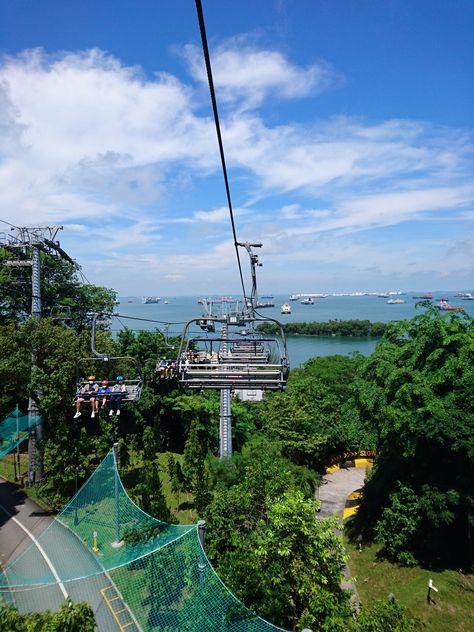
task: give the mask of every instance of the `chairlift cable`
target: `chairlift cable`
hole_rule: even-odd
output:
[[[19,227],[5,220],[1,219],[0,218],[0,222],[4,223],[16,229],[19,229]]]
[[[122,328],[124,328],[125,330],[126,327],[119,316],[116,315],[115,317],[122,326]]]
[[[246,297],[245,287],[240,257],[237,243],[238,243],[234,218],[228,178],[220,125],[213,79],[210,57],[201,0],[195,0],[201,36],[203,51],[207,74],[217,136],[227,198],[228,205],[237,260],[244,300]]]
[[[168,321],[164,321],[153,319],[142,318],[138,317],[128,316],[121,314],[114,313],[113,312],[112,317],[122,318],[141,321],[150,322],[166,325],[168,324],[171,325],[182,325],[186,323],[186,321],[174,321],[172,322]]]

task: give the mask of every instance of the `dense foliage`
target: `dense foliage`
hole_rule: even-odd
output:
[[[349,613],[347,597],[340,587],[344,562],[342,542],[333,532],[338,523],[335,519],[315,520],[316,502],[311,499],[312,491],[311,486],[306,486],[306,496],[301,489],[301,479],[291,462],[281,455],[277,446],[260,439],[243,450],[242,454],[225,464],[228,476],[221,476],[215,487],[213,498],[205,513],[208,530],[206,550],[222,578],[248,606],[279,625],[290,627],[312,625],[319,629],[332,629],[330,622],[346,619]]]
[[[280,442],[284,454],[294,462],[322,472],[330,455],[345,450],[367,449],[373,447],[374,438],[369,431],[361,432],[357,413],[347,405],[351,392],[351,384],[364,361],[362,356],[356,354],[351,357],[343,356],[332,356],[321,358],[315,358],[306,362],[303,369],[292,370],[285,392],[269,395],[260,405],[255,407],[255,412],[258,416],[257,426],[272,440]]]
[[[90,335],[85,322],[97,296],[104,306],[113,295],[89,289],[85,291],[87,310],[70,321],[46,318],[39,321],[24,321],[29,299],[22,302],[12,293],[0,303],[0,381],[0,414],[5,415],[18,404],[26,411],[27,397],[41,391],[40,407],[45,421],[45,438],[41,446],[47,478],[41,491],[56,508],[72,495],[77,481],[80,485],[117,439],[123,479],[132,498],[150,514],[165,521],[173,521],[182,497],[195,514],[207,520],[207,553],[228,586],[252,609],[279,625],[336,631],[357,630],[412,630],[414,624],[397,604],[380,603],[352,619],[346,593],[339,588],[344,559],[334,520],[316,520],[314,494],[324,468],[334,454],[348,450],[375,449],[381,451],[372,476],[365,489],[361,509],[352,524],[353,534],[382,541],[384,554],[400,562],[455,563],[460,566],[472,564],[471,531],[473,524],[474,413],[473,406],[474,362],[473,321],[465,315],[443,315],[430,310],[410,321],[388,324],[374,354],[366,359],[359,355],[314,358],[291,372],[285,392],[267,393],[260,403],[232,400],[234,458],[218,461],[219,393],[187,393],[180,390],[175,379],[162,379],[154,368],[159,357],[175,355],[179,340],[167,340],[160,331],[133,332],[125,329],[114,339],[109,331],[97,332],[96,347],[103,352],[136,358],[145,384],[140,402],[123,408],[121,418],[109,417],[104,410],[93,420],[85,404],[82,417],[73,420],[76,362],[90,355]],[[83,367],[101,377],[116,366],[95,361]],[[162,482],[165,475],[177,502],[172,508],[167,505]],[[365,331],[354,324],[345,330],[353,335],[381,335]],[[63,295],[59,285],[47,300],[53,305]],[[30,370],[31,350],[34,346],[38,362],[34,375]],[[176,453],[164,463],[157,458],[162,452]],[[0,265],[0,281],[6,289],[5,272]],[[72,270],[55,271],[71,279]],[[346,327],[339,320],[328,327]]]
[[[354,526],[367,537],[375,537],[383,543],[385,554],[403,563],[452,564],[463,567],[472,565],[472,544],[471,531],[474,525],[474,402],[472,396],[474,381],[474,321],[466,315],[439,315],[433,310],[412,319],[391,324],[375,352],[367,361],[353,387],[353,403],[364,425],[376,434],[377,447],[381,453],[371,478],[364,490],[364,500]]]
[[[93,613],[89,605],[82,603],[73,604],[72,602],[68,602],[63,605],[59,611],[52,613],[48,611],[23,615],[18,613],[15,609],[5,604],[0,601],[0,630],[11,632],[94,632],[96,629],[94,617]]]
[[[81,283],[78,275],[79,269],[77,265],[63,258],[40,252],[41,266],[41,298],[43,315],[54,319],[61,323],[65,322],[77,332],[91,326],[93,312],[112,312],[116,294],[113,290],[98,286]],[[0,323],[9,320],[24,322],[31,312],[32,297],[31,278],[31,267],[11,267],[5,264],[16,259],[12,252],[0,246]],[[27,248],[23,256],[27,261],[31,254]]]
[[[371,322],[367,320],[341,320],[336,319],[325,322],[318,322],[284,323],[283,328],[285,334],[292,335],[327,336],[353,336],[362,337],[366,336],[375,337],[381,337],[385,331],[386,324],[379,322]],[[268,334],[277,334],[281,332],[276,325],[269,323],[263,323],[258,325],[257,329]]]

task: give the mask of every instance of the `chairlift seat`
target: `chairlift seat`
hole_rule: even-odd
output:
[[[216,389],[249,388],[259,390],[279,390],[284,386],[286,377],[285,373],[280,364],[257,364],[253,365],[234,363],[224,364],[189,364],[186,368],[181,367],[180,379],[183,385],[189,388],[200,389],[207,388]]]
[[[84,375],[89,373],[97,376],[96,382],[100,384],[101,379],[107,379],[110,388],[117,383],[115,379],[108,379],[112,372],[111,365],[115,367],[116,372],[112,375],[125,375],[130,374],[136,377],[132,379],[124,379],[122,383],[125,385],[126,389],[122,394],[121,402],[137,402],[140,398],[143,385],[143,380],[140,374],[137,361],[132,357],[126,356],[120,357],[116,357],[103,353],[103,357],[83,358],[78,361],[76,365],[76,392],[74,398],[76,402],[81,390],[87,382]],[[101,393],[97,396],[109,398],[112,393]],[[129,368],[124,372],[124,366]]]
[[[280,339],[259,333],[253,330],[252,323],[263,319],[245,318],[246,330],[229,331],[231,324],[227,320],[220,334],[194,337],[190,336],[189,329],[192,323],[199,323],[199,319],[191,320],[186,324],[178,354],[177,365],[177,372],[180,383],[189,389],[232,389],[279,390],[284,388],[289,370],[286,358],[286,342],[282,326]],[[241,328],[242,323],[240,318],[236,326]],[[214,319],[217,323],[220,319]]]
[[[113,395],[121,394],[121,402],[131,402],[138,401],[140,398],[142,388],[142,384],[140,380],[124,380],[123,383],[126,387],[126,391],[118,391],[107,393],[94,393],[88,397],[109,398]],[[84,386],[89,382],[83,381],[78,385],[74,401],[77,401],[78,398],[82,396],[81,391]],[[116,381],[109,381],[109,387],[115,386]]]

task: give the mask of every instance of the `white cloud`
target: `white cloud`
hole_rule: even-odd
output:
[[[228,40],[213,49],[211,63],[214,83],[220,102],[229,103],[239,102],[239,109],[259,106],[265,98],[276,96],[280,99],[292,99],[320,93],[341,83],[342,77],[328,62],[321,61],[302,68],[293,64],[277,50],[263,50],[249,44],[245,36]],[[207,77],[201,50],[192,45],[186,45],[183,53],[188,63],[190,72],[194,79],[207,85]]]
[[[0,84],[3,88],[0,104],[0,120],[9,121],[10,142],[3,144],[0,171],[0,185],[7,193],[0,203],[1,213],[11,208],[22,208],[25,222],[30,222],[39,214],[44,214],[45,220],[73,219],[113,212],[118,198],[131,206],[151,203],[160,197],[162,182],[172,165],[178,161],[192,160],[196,169],[208,170],[216,159],[210,122],[192,115],[188,89],[176,79],[166,74],[159,74],[154,81],[145,80],[137,69],[122,66],[117,60],[96,50],[50,58],[40,49],[26,52],[15,58],[6,58],[0,68]]]
[[[217,223],[230,222],[230,213],[229,208],[227,206],[207,211],[198,211],[193,214],[193,217],[197,220],[203,222]],[[249,211],[243,208],[233,208],[233,213],[234,217],[246,215]]]
[[[299,204],[288,204],[281,207],[279,211],[279,215],[283,218],[288,219],[295,219],[301,216],[300,210],[301,208]]]
[[[213,124],[210,118],[196,114],[194,89],[168,74],[159,73],[152,79],[98,50],[50,56],[37,49],[2,61],[0,70],[0,217],[17,224],[58,223],[66,225],[61,237],[70,254],[112,283],[133,283],[134,275],[143,282],[172,275],[185,290],[190,284],[183,277],[210,283],[212,276],[223,281],[235,268],[235,257]],[[387,261],[383,251],[367,245],[369,231],[404,225],[414,220],[438,221],[457,223],[473,221],[473,192],[470,182],[472,143],[467,131],[436,127],[425,122],[396,119],[375,124],[348,117],[269,126],[263,107],[265,97],[289,99],[313,94],[327,85],[317,73],[318,66],[299,68],[278,52],[232,45],[219,47],[216,59],[216,77],[229,98],[221,120],[239,240],[263,240],[262,260],[278,266],[285,264],[290,271],[293,262],[331,261],[348,269],[358,265],[366,248],[365,261]],[[263,106],[261,111],[244,111],[253,98]],[[359,246],[346,240],[349,234],[365,235]],[[238,65],[250,78],[247,91]],[[396,270],[396,255],[392,263],[384,268]],[[456,265],[466,269],[465,258]],[[411,261],[422,261],[414,252]]]
[[[199,211],[194,213],[195,218],[200,221],[207,222],[220,223],[229,220],[229,210],[226,206],[209,211]]]

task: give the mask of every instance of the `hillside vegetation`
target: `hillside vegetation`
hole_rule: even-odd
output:
[[[81,484],[118,439],[122,475],[132,498],[147,512],[165,521],[203,517],[207,522],[206,552],[222,579],[247,606],[279,626],[295,630],[303,627],[331,631],[420,630],[416,617],[397,602],[367,601],[358,617],[352,613],[347,593],[340,588],[344,563],[344,547],[335,530],[337,519],[316,520],[315,491],[331,457],[338,452],[372,449],[380,453],[364,491],[360,508],[347,533],[356,543],[361,536],[364,547],[376,541],[380,558],[391,564],[439,569],[472,570],[472,529],[474,525],[474,405],[471,392],[474,381],[474,324],[465,313],[443,314],[431,308],[411,320],[389,323],[373,355],[366,359],[359,355],[312,358],[301,369],[292,369],[285,392],[267,393],[261,403],[232,401],[234,457],[218,461],[219,392],[183,392],[175,379],[161,379],[155,369],[157,359],[180,341],[166,341],[161,331],[120,331],[115,340],[105,326],[97,333],[96,348],[113,356],[131,356],[138,361],[145,382],[140,403],[126,405],[120,418],[108,416],[104,410],[93,420],[84,406],[83,416],[73,420],[76,362],[90,356],[89,312],[71,322],[56,319],[26,320],[20,304],[16,313],[15,298],[5,299],[9,286],[0,275],[4,296],[0,305],[0,381],[0,414],[4,416],[18,404],[25,412],[28,398],[40,388],[45,435],[40,447],[47,479],[36,491],[57,509],[74,493],[76,476]],[[100,297],[105,310],[112,295],[109,291],[81,290],[92,307]],[[36,349],[37,367],[31,376],[31,347]]]

